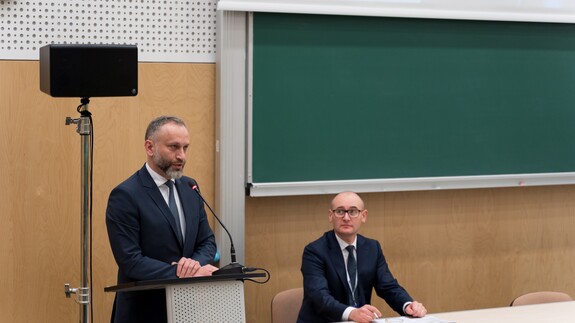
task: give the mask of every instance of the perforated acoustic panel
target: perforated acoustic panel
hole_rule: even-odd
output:
[[[216,0],[75,0],[71,1],[59,0],[0,0],[0,59],[12,59],[35,60],[39,58],[39,48],[48,44],[125,44],[138,45],[138,56],[140,61],[168,62],[214,62],[216,50]]]
[[[166,297],[168,313],[168,323],[196,323],[219,322],[231,322],[238,323],[245,322],[245,312],[243,282],[239,281],[221,281],[217,282],[196,283],[187,285],[174,285],[166,287]]]

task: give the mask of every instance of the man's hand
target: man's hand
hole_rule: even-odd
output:
[[[202,266],[194,275],[194,277],[203,276],[211,276],[213,272],[220,269],[212,265],[207,264],[207,265]]]
[[[405,313],[410,316],[415,317],[422,317],[426,315],[427,311],[425,307],[420,303],[416,301],[413,301],[412,303],[408,305],[405,309]]]
[[[367,304],[359,308],[355,309],[349,314],[348,320],[361,323],[368,323],[372,321],[381,317],[382,315],[380,311],[375,307]]]
[[[178,278],[182,278],[202,276],[211,276],[214,271],[218,270],[218,268],[212,265],[206,264],[208,265],[201,266],[199,262],[189,258],[182,257],[178,262],[172,262],[171,265],[178,265],[176,274]]]
[[[196,273],[201,267],[200,263],[197,261],[190,258],[188,258],[182,257],[177,263],[172,261],[172,265],[177,265],[177,269],[176,274],[179,278],[192,277],[196,274]]]

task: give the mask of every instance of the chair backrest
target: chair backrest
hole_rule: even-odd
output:
[[[272,323],[295,323],[297,319],[302,303],[303,299],[303,288],[295,288],[287,290],[277,293],[272,300],[271,309]]]
[[[518,297],[512,301],[511,306],[517,306],[535,304],[548,303],[566,301],[571,301],[573,300],[568,294],[560,292],[548,291],[541,291],[539,292],[534,292],[525,294]]]

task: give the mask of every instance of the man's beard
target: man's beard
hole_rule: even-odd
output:
[[[153,159],[154,163],[168,176],[172,179],[178,179],[182,177],[183,175],[183,171],[185,163],[185,161],[183,162],[182,169],[178,171],[172,169],[172,167],[171,162],[165,159],[160,155],[156,153],[153,157]]]

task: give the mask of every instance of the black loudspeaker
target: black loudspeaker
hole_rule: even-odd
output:
[[[138,91],[138,54],[137,47],[133,45],[59,45],[51,44],[40,48],[40,90],[54,97],[79,97],[83,98],[98,97],[131,96],[136,96]]]

